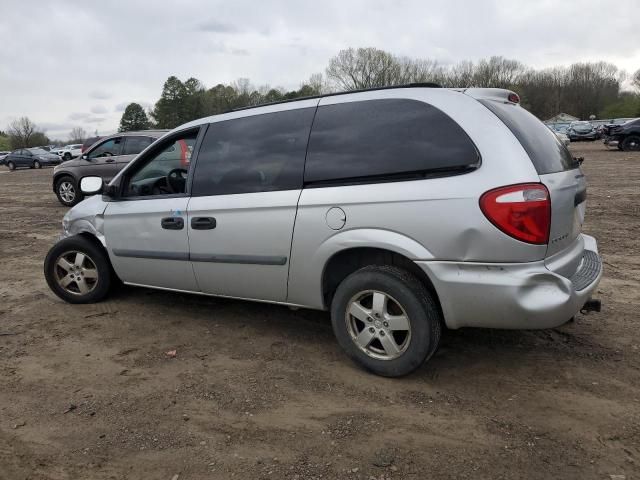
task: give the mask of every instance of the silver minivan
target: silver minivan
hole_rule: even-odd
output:
[[[590,298],[603,273],[595,239],[580,232],[585,212],[586,183],[578,162],[546,126],[520,106],[517,94],[501,89],[442,89],[417,85],[329,95],[245,109],[198,120],[176,128],[149,146],[105,187],[100,177],[83,177],[80,188],[90,197],[71,209],[63,218],[63,238],[50,249],[45,261],[46,282],[59,297],[74,304],[103,300],[116,279],[131,285],[329,310],[337,340],[351,358],[368,370],[384,376],[399,376],[415,370],[437,350],[442,328],[481,327],[517,329],[551,328],[567,322],[581,309],[596,309],[598,303]]]

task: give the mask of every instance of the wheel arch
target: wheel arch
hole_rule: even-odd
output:
[[[325,308],[329,308],[338,285],[350,274],[364,267],[372,265],[392,265],[407,271],[416,277],[427,289],[433,296],[442,317],[442,310],[438,294],[428,275],[408,256],[393,249],[378,247],[358,246],[343,249],[336,252],[328,258],[323,268],[321,284],[322,290],[322,298]]]
[[[66,171],[62,171],[60,172],[55,172],[57,173],[53,176],[52,183],[52,189],[55,194],[56,190],[56,186],[59,180],[64,177],[69,177],[75,181],[77,180],[75,178],[70,172]]]

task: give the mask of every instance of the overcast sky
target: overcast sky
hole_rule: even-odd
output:
[[[81,126],[89,132],[110,133],[116,130],[124,107],[133,100],[149,107],[157,100],[167,76],[175,75],[184,80],[194,75],[208,87],[246,77],[254,84],[296,88],[314,72],[323,72],[329,59],[342,48],[374,46],[400,55],[436,59],[444,63],[481,59],[495,54],[516,59],[535,67],[561,65],[579,61],[606,60],[630,72],[640,68],[640,29],[637,12],[640,8],[639,0],[617,0],[610,4],[594,0],[518,0],[448,1],[304,0],[192,0],[174,1],[0,0],[0,130],[14,118],[27,115],[53,138],[66,139],[72,127]]]

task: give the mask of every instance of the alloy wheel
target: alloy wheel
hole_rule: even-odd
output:
[[[403,354],[407,349],[411,340],[411,323],[405,310],[399,302],[389,295],[383,292],[372,290],[357,293],[349,302],[345,314],[347,328],[352,340],[359,349],[369,356],[381,360],[392,360]]]
[[[77,251],[68,251],[59,256],[55,262],[54,273],[55,279],[59,286],[67,292],[76,295],[84,295],[89,293],[95,289],[98,282],[98,271],[95,262],[85,253]]]
[[[59,186],[59,193],[61,198],[67,203],[72,203],[74,200],[76,195],[74,185],[69,181],[62,181]]]

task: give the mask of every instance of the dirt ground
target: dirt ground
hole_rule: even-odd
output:
[[[64,210],[51,191],[51,170],[0,171],[0,467],[0,479],[333,479],[519,478],[640,479],[640,154],[605,150],[601,143],[573,145],[576,155],[583,155],[589,183],[586,232],[597,236],[606,271],[597,295],[603,302],[602,314],[578,315],[574,322],[550,331],[461,330],[448,333],[438,354],[417,373],[402,379],[382,379],[359,370],[339,351],[326,313],[126,287],[105,303],[81,306],[64,304],[48,290],[42,272],[43,256],[58,236]],[[177,357],[169,358],[164,352],[176,349]]]

